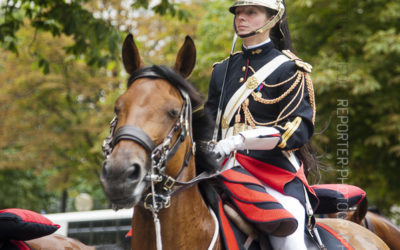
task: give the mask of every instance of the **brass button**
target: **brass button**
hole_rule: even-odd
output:
[[[242,76],[239,80],[240,84],[241,83],[245,80],[244,79]]]
[[[242,69],[243,72],[247,71],[246,70],[246,66],[243,66]]]
[[[262,51],[262,49],[258,49],[254,51],[252,51],[252,53],[253,55],[258,54],[260,54]]]

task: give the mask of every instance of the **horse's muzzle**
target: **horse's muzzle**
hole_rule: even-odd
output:
[[[114,157],[112,156],[104,161],[100,178],[101,183],[107,197],[112,204],[118,208],[132,207],[139,202],[143,191],[146,185],[144,179],[146,173],[145,166],[146,162],[129,156],[127,153],[124,157]]]

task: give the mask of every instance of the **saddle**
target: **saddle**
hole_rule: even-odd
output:
[[[224,189],[224,185],[219,185],[214,182],[212,186],[209,182],[203,182],[199,184],[203,197],[208,204],[216,213],[221,226],[221,233],[226,249],[272,249],[267,237],[265,235],[285,236],[291,234],[297,227],[297,223],[294,218],[283,210],[272,200],[263,203],[254,193],[257,193],[257,186],[262,185],[257,179],[252,183],[248,181],[252,179],[247,176],[242,183],[229,182],[225,181],[225,185],[236,185],[230,187],[228,191]],[[319,184],[311,187],[317,195],[320,201],[319,205],[315,210],[315,214],[341,212],[360,203],[365,197],[365,192],[356,186],[344,184]],[[315,227],[324,245],[331,249],[351,249],[346,240],[326,225],[316,222]],[[312,245],[310,248],[318,249],[318,244],[313,240],[313,236],[306,234],[308,243]],[[241,185],[251,187],[243,192]],[[250,208],[254,209],[257,212],[245,211]]]

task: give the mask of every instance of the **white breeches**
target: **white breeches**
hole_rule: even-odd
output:
[[[275,190],[268,186],[265,186],[266,191],[280,202],[286,210],[288,210],[296,219],[298,223],[298,226],[295,232],[290,235],[283,237],[268,235],[273,249],[278,250],[307,250],[304,239],[305,239],[304,231],[305,227],[305,210],[302,204],[296,198],[289,196],[283,194]]]
[[[296,219],[298,223],[298,226],[295,232],[290,235],[284,237],[272,236],[268,235],[272,246],[275,250],[307,250],[305,243],[305,232],[304,234],[305,226],[305,210],[303,206],[300,201],[295,198],[281,193],[270,187],[264,183],[266,191],[280,202],[284,208],[290,212]],[[234,166],[239,166],[244,167],[240,163],[236,161],[232,157],[224,164],[223,171],[231,168]]]

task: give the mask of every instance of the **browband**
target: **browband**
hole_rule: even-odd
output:
[[[138,70],[133,73],[128,79],[128,87],[136,80],[140,78],[155,78],[166,79],[165,77],[158,73],[154,71],[154,66],[149,66],[151,67],[146,67]]]

